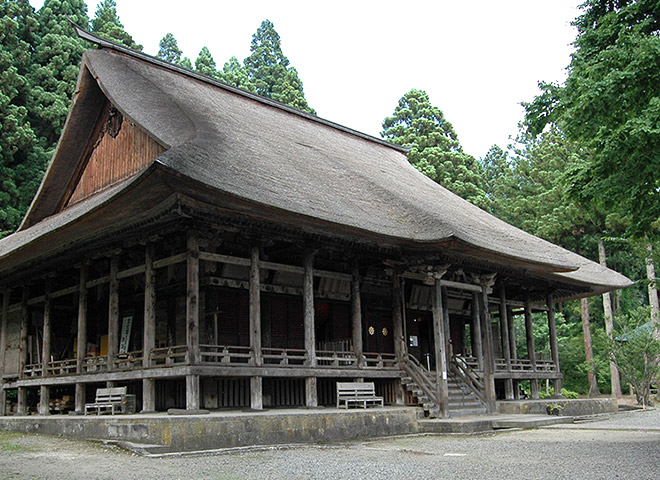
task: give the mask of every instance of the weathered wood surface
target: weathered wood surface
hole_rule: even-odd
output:
[[[145,168],[159,155],[165,151],[163,147],[149,137],[146,133],[126,119],[123,119],[117,135],[113,137],[105,128],[100,131],[101,136],[97,140],[69,200],[68,205],[76,203],[137,173]],[[106,115],[101,118],[100,122],[109,122],[109,117],[106,110]]]

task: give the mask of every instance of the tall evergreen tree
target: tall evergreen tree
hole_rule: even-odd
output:
[[[222,71],[218,72],[218,78],[222,81],[230,85],[250,91],[254,91],[254,86],[249,81],[247,72],[245,68],[234,55],[223,66]]]
[[[82,54],[86,48],[85,44],[75,33],[68,18],[85,28],[88,24],[87,9],[84,0],[46,0],[37,14],[38,24],[33,56],[33,62],[39,66],[32,71],[30,81],[32,85],[30,96],[30,120],[38,135],[44,138],[45,148],[52,151],[65,121],[78,76]]]
[[[573,195],[587,201],[599,200],[609,208],[624,208],[631,219],[629,234],[638,237],[653,235],[660,236],[660,228],[656,228],[660,217],[660,70],[660,16],[657,2],[646,0],[587,0],[582,6],[584,13],[573,23],[579,30],[566,81],[563,85],[542,83],[543,93],[527,106],[526,122],[531,133],[538,133],[550,122],[557,122],[571,139],[580,142],[582,147],[590,150],[590,156],[573,171]]]
[[[28,119],[30,85],[29,76],[33,68],[32,50],[34,43],[33,33],[36,29],[37,22],[34,10],[26,0],[0,0],[0,179],[0,237],[10,233],[17,228],[39,184],[45,164],[45,156],[37,136]]]
[[[131,35],[126,32],[123,25],[120,21],[117,13],[115,0],[103,0],[98,4],[94,19],[91,22],[91,31],[110,40],[124,45],[135,50],[142,50],[142,46],[135,43]]]
[[[275,31],[273,23],[268,20],[264,20],[253,37],[250,49],[251,53],[244,61],[249,83],[252,84],[252,90],[258,94],[290,105],[302,110],[315,114],[314,110],[308,105],[304,96],[302,83],[296,70],[289,66],[289,61],[282,51],[279,34]]]
[[[157,54],[157,57],[167,62],[175,64],[179,64],[181,60],[182,51],[179,49],[178,44],[175,38],[172,33],[168,33],[159,41],[159,50]]]
[[[472,156],[464,153],[452,125],[445,119],[442,111],[431,104],[429,97],[424,91],[413,89],[401,98],[391,117],[387,117],[383,122],[381,136],[399,145],[410,147],[407,159],[415,168],[458,195],[480,207],[486,207],[488,200],[482,186],[480,166]]]
[[[195,71],[202,74],[215,78],[217,78],[218,74],[215,62],[208,48],[205,45],[201,50],[195,62]]]

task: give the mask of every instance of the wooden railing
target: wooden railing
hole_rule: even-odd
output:
[[[317,366],[329,366],[342,368],[353,367],[357,367],[357,358],[354,352],[327,350],[317,350],[316,352]]]
[[[399,367],[396,355],[392,353],[384,353],[364,352],[365,364],[365,368],[392,369],[398,369]]]
[[[477,365],[475,358],[475,362],[468,362],[467,359],[472,357],[467,357],[455,356],[449,364],[449,371],[454,374],[461,384],[466,386],[480,400],[485,403],[486,399],[484,393],[485,389],[479,373],[474,367]]]
[[[143,363],[143,354],[142,350],[137,351],[129,352],[117,354],[114,359],[114,363],[115,369],[120,370],[127,370],[138,369],[142,367]]]
[[[435,404],[435,407],[429,410],[430,417],[436,417],[439,413],[439,403],[437,385],[435,375],[425,368],[413,355],[409,354],[407,360],[403,362],[402,369],[414,382],[416,386],[420,388],[427,398]]]
[[[309,363],[308,358],[304,349],[290,349],[272,348],[268,347],[261,350],[263,361],[264,364],[286,366],[301,366]]]
[[[231,364],[254,365],[254,355],[251,347],[237,346],[207,345],[200,345],[201,361],[204,364]]]
[[[48,363],[47,370],[47,375],[59,376],[60,375],[69,375],[77,373],[77,359],[65,359],[67,360],[52,361]]]
[[[89,356],[84,359],[82,366],[82,373],[96,373],[100,372],[107,371],[107,366],[108,360],[107,356]]]
[[[158,348],[153,349],[150,353],[150,361],[152,366],[167,366],[186,363],[187,349],[187,345],[177,345],[179,346],[174,346]]]
[[[536,369],[534,367],[529,359],[511,359],[511,369],[508,368],[506,360],[502,358],[495,358],[495,373],[506,372],[526,372],[530,373],[543,372],[556,372],[557,370],[556,366],[552,360],[536,360]],[[458,356],[454,358],[460,359],[466,365],[473,370],[478,372],[478,360],[474,357],[460,357]]]
[[[212,365],[251,366],[256,364],[253,348],[245,346],[217,345],[200,345],[201,364]],[[295,367],[307,366],[311,363],[304,349],[290,349],[263,347],[261,353],[264,365]],[[156,348],[149,352],[150,364],[154,368],[188,364],[186,344],[168,347]],[[316,350],[316,366],[321,367],[346,368],[359,368],[358,359],[354,351]],[[364,352],[365,361],[361,368],[395,370],[399,368],[396,355],[391,353]],[[142,350],[118,354],[113,358],[113,371],[138,370],[143,368],[144,355]],[[47,376],[72,375],[77,374],[77,359],[50,362],[47,371]],[[99,373],[108,371],[108,356],[88,356],[82,361],[81,373]],[[43,377],[42,364],[25,365],[24,377]]]

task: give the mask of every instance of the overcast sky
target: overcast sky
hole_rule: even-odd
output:
[[[291,1],[116,0],[119,17],[126,29],[148,54],[156,55],[159,41],[167,32],[173,33],[185,55],[194,61],[203,46],[208,46],[219,68],[233,55],[242,61],[248,55],[252,36],[265,18],[272,21],[281,39],[284,53],[299,73],[308,102],[321,117],[378,137],[383,119],[393,113],[399,99],[412,88],[425,90],[453,125],[466,152],[482,158],[493,143],[505,148],[524,114],[519,102],[531,100],[538,92],[537,82],[564,80],[576,30],[569,24],[579,13],[577,7],[583,0],[559,0],[381,1],[335,0],[325,2]],[[87,0],[90,19],[95,15],[97,1]],[[37,9],[44,2],[32,0]]]

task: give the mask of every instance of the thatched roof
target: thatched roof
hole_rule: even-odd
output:
[[[310,226],[330,234],[337,232],[396,246],[432,251],[440,249],[473,258],[486,258],[495,264],[512,265],[564,281],[590,287],[593,293],[628,286],[631,282],[624,276],[500,221],[422,175],[408,163],[402,148],[234,88],[130,50],[96,39],[104,48],[85,52],[77,94],[61,139],[38,194],[19,232],[0,242],[0,264],[40,236],[51,235],[66,224],[78,222],[87,212],[114,201],[138,180],[131,180],[75,206],[76,215],[67,210],[57,212],[63,196],[62,186],[72,177],[90,133],[88,123],[103,97],[107,97],[118,110],[167,149],[149,169],[164,172],[208,191],[217,193],[226,205],[227,200],[251,205],[252,214],[262,208],[266,219]]]

